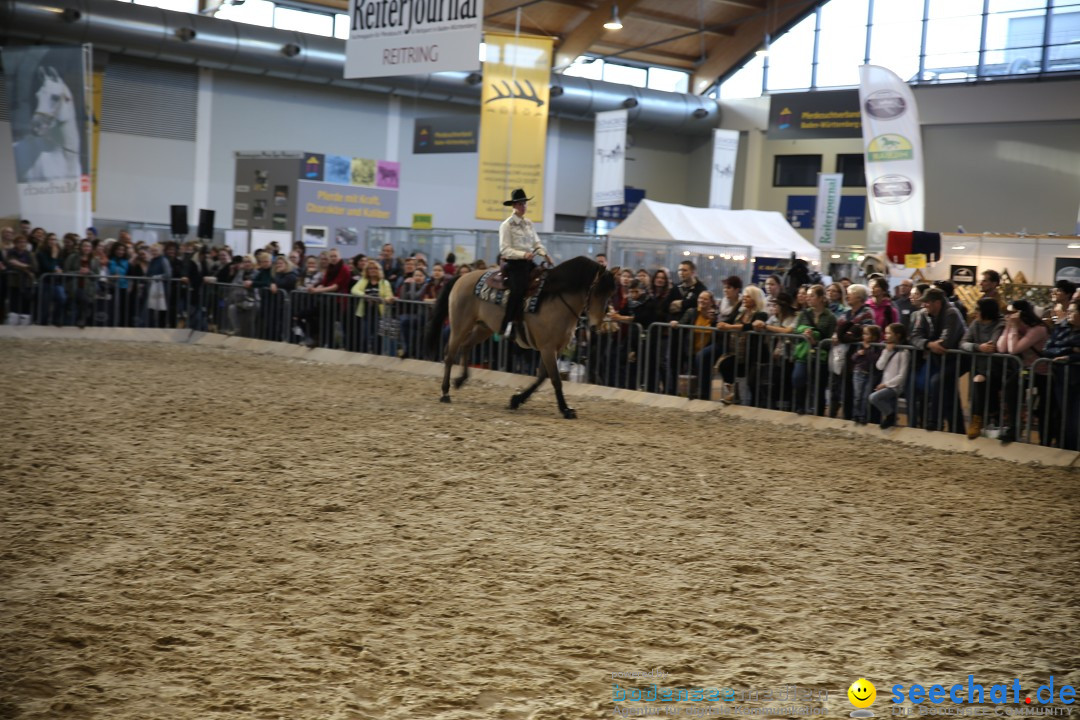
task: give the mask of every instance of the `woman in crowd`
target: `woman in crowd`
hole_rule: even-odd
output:
[[[51,322],[57,326],[62,326],[64,310],[67,302],[67,295],[61,275],[63,271],[62,248],[59,240],[55,233],[48,233],[44,245],[37,251],[37,262],[40,281],[42,285],[42,298],[45,303],[45,307],[41,309],[42,315],[39,320],[44,323]]]
[[[360,254],[353,257],[350,263],[351,274],[354,282],[358,281],[363,274],[367,259],[366,255]]]
[[[870,282],[871,299],[866,303],[873,314],[874,324],[881,328],[885,328],[890,324],[901,321],[901,316],[889,293],[888,281],[883,277],[879,277]]]
[[[426,302],[435,302],[447,283],[447,272],[442,264],[435,264],[431,270],[431,279],[424,287],[421,299]]]
[[[862,339],[863,326],[874,323],[874,313],[866,303],[870,291],[865,285],[853,284],[847,288],[847,309],[837,318],[836,333],[833,340],[830,380],[829,417],[837,418],[842,406],[844,419],[849,420],[853,419],[853,378],[850,360]]]
[[[1049,415],[1051,428],[1047,431],[1048,438],[1054,437],[1059,447],[1069,450],[1080,450],[1080,303],[1073,301],[1067,305],[1064,322],[1056,324],[1042,353],[1043,357],[1052,359],[1051,367],[1052,375],[1051,409]]]
[[[884,337],[886,346],[876,363],[876,369],[882,373],[880,381],[869,396],[869,403],[878,410],[881,416],[880,427],[886,429],[896,424],[898,401],[903,394],[907,381],[910,359],[910,352],[897,346],[905,345],[908,337],[906,326],[900,323],[892,323],[886,329]]]
[[[761,289],[755,286],[748,286],[743,292],[741,299],[741,307],[737,308],[730,322],[719,321],[716,328],[729,331],[729,336],[734,342],[728,342],[729,352],[719,359],[717,366],[724,383],[720,400],[727,405],[735,401],[734,389],[737,378],[747,378],[750,396],[743,399],[743,404],[753,404],[760,375],[761,337],[749,334],[756,322],[764,322],[768,319],[764,294]],[[707,395],[702,399],[709,399]]]
[[[386,316],[390,305],[395,299],[390,283],[385,277],[382,265],[377,261],[369,260],[365,267],[364,276],[351,288],[351,295],[361,298],[356,306],[353,323],[347,335],[350,340],[349,349],[353,351],[379,354],[378,330],[380,320]]]
[[[635,279],[642,282],[645,292],[648,292],[648,288],[651,281],[651,278],[646,268],[639,268],[635,274]]]
[[[831,312],[838,317],[848,309],[844,303],[845,291],[843,286],[839,282],[834,282],[827,287],[826,291],[828,303],[827,304]]]
[[[67,280],[67,294],[74,307],[74,322],[80,328],[85,327],[92,314],[97,295],[97,284],[101,269],[100,262],[93,256],[93,244],[88,240],[84,240],[79,243],[78,250],[66,259],[64,267],[65,274],[76,276]]]
[[[972,382],[971,405],[971,421],[967,429],[968,439],[975,439],[981,435],[985,422],[997,422],[1000,409],[1000,393],[1004,371],[1002,359],[976,356],[971,367]],[[975,321],[969,324],[961,341],[960,349],[972,353],[989,355],[997,352],[997,342],[1004,328],[1004,322],[1001,317],[999,304],[994,298],[984,297],[977,302]]]
[[[796,292],[795,301],[795,307],[800,313],[809,307],[808,298],[808,291],[810,287],[809,285],[801,285]]]
[[[269,284],[260,290],[262,324],[264,329],[263,338],[278,341],[285,341],[285,320],[291,312],[290,293],[296,288],[298,279],[296,270],[284,255],[279,255],[272,261],[269,277]]]
[[[406,278],[398,289],[396,297],[403,302],[397,308],[402,346],[399,350],[399,355],[415,358],[419,358],[422,344],[421,340],[422,330],[426,316],[425,309],[422,304],[428,284],[428,280],[423,270],[418,267],[413,272],[411,276]]]
[[[643,334],[652,323],[657,322],[657,313],[656,300],[648,294],[648,282],[636,277],[629,285],[626,306],[621,314],[612,309],[608,314],[609,318],[620,324],[620,330],[626,329],[615,342],[606,347],[608,378],[609,384],[618,387],[638,389],[635,385],[639,360],[637,352],[643,338]],[[655,372],[652,378],[646,378],[646,386],[657,387]]]
[[[685,311],[679,321],[670,321],[671,326],[684,325],[695,326],[702,329],[687,332],[683,330],[674,329],[672,341],[675,351],[672,355],[672,370],[678,370],[685,367],[688,359],[692,359],[691,370],[698,373],[699,382],[704,378],[711,378],[712,365],[714,361],[714,330],[717,314],[717,309],[712,292],[703,291],[699,294],[696,306]]]
[[[233,265],[234,269],[230,284],[234,286],[232,289],[227,312],[232,331],[243,337],[255,337],[255,322],[259,307],[260,297],[254,285],[256,275],[255,262],[251,256],[246,255],[241,258],[239,263]]]
[[[765,280],[765,291],[767,304],[776,302],[783,290],[783,285],[782,278],[776,274],[772,274]]]
[[[801,339],[794,351],[794,364],[792,376],[795,409],[798,414],[812,413],[824,415],[824,400],[828,371],[827,356],[817,348],[821,342],[832,337],[836,327],[836,318],[827,307],[825,289],[820,285],[812,285],[806,292],[808,307],[800,311],[796,324],[796,333]],[[812,387],[813,395],[809,404],[807,397]]]
[[[442,265],[445,276],[453,277],[456,273],[457,269],[456,262],[456,254],[450,251],[446,256],[444,264]]]
[[[768,372],[769,399],[764,406],[784,410],[790,410],[791,392],[791,368],[793,349],[793,343],[788,338],[766,338],[766,355],[762,355],[762,361],[768,369],[762,372]],[[782,335],[790,335],[795,332],[798,313],[791,295],[781,291],[769,308],[770,314],[765,322],[757,321],[753,324],[755,330]]]
[[[125,244],[117,242],[111,246],[107,266],[109,275],[112,279],[114,293],[108,308],[110,319],[110,325],[125,327],[133,326],[133,317],[130,313],[130,280],[128,279],[131,262],[128,256],[128,249]]]
[[[1033,309],[1030,303],[1024,300],[1017,300],[1007,307],[1004,326],[997,343],[998,352],[1020,356],[1023,369],[1030,368],[1036,359],[1040,356],[1048,338],[1049,332]],[[1019,410],[1019,389],[1022,378],[1021,370],[1014,362],[1006,363],[1004,390],[1004,413],[1002,421],[1002,431],[999,438],[1004,444],[1018,439],[1020,419]],[[1040,365],[1040,370],[1034,374],[1036,391],[1040,397],[1045,397],[1047,372],[1044,365]],[[1034,402],[1030,412],[1032,417],[1039,418],[1040,403]],[[1040,434],[1045,435],[1045,427]]]
[[[143,244],[134,251],[128,267],[128,275],[130,284],[128,314],[135,326],[140,327],[145,326],[145,318],[141,312],[146,303],[148,287],[145,279],[148,272],[150,262],[149,249]]]

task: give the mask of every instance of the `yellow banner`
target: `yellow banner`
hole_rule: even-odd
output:
[[[516,188],[523,188],[532,200],[528,205],[527,218],[538,223],[543,217],[543,185],[549,98],[549,88],[553,43],[552,38],[485,33],[487,59],[484,64],[479,145],[479,164],[476,215],[478,219],[503,220],[512,212],[502,204]]]
[[[907,254],[905,257],[905,268],[910,268],[921,269],[927,267],[927,256],[924,254]]]

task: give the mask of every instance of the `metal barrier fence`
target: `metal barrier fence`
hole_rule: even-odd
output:
[[[883,410],[900,426],[985,435],[1075,450],[1080,449],[1080,365],[1039,358],[1026,367],[1019,355],[949,350],[939,354],[905,345],[896,349],[907,358],[907,377],[895,392],[878,394],[882,376],[874,361],[858,361],[861,345],[835,347],[828,338],[811,345],[804,336],[780,332],[724,330],[703,326],[608,321],[601,329],[579,328],[561,363],[570,379],[602,385],[873,423],[881,422]],[[0,274],[1,309],[6,323],[205,330],[261,339],[406,358],[426,359],[424,337],[434,303],[362,296],[217,283],[205,279],[196,287],[181,279],[51,273],[35,278],[15,270]],[[539,366],[539,353],[490,338],[472,349],[469,365],[534,376]],[[444,325],[437,360],[441,361],[450,327]],[[870,351],[880,354],[885,345],[875,342]]]

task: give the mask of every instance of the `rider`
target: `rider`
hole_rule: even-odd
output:
[[[531,200],[522,189],[514,189],[510,200],[504,201],[503,206],[513,206],[514,213],[501,224],[499,233],[500,241],[500,255],[504,262],[505,273],[510,294],[503,322],[507,339],[512,341],[514,332],[521,320],[524,309],[524,297],[527,290],[530,273],[533,267],[533,257],[540,255],[551,264],[551,260],[546,250],[541,244],[530,220],[525,217],[527,202]]]

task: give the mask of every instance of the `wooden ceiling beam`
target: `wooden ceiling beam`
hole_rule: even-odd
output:
[[[770,9],[760,12],[738,25],[734,37],[724,41],[716,43],[702,63],[698,66],[692,78],[691,93],[699,94],[703,92],[736,63],[762,44],[766,34],[775,35],[777,29],[787,25],[814,7],[816,0],[769,0]]]
[[[756,11],[764,9],[768,0],[708,0],[716,4],[732,6]]]
[[[676,18],[671,16],[653,13],[640,8],[637,8],[624,14],[624,17],[635,18],[667,26],[693,31],[701,30],[700,25],[688,20]],[[735,31],[728,29],[706,29],[702,32],[707,35],[730,37],[735,36]]]
[[[642,0],[602,0],[577,27],[568,33],[563,41],[556,49],[554,66],[565,66],[584,53],[608,32],[603,26],[611,17],[613,5],[619,4],[620,18],[630,11]]]
[[[618,64],[618,60],[633,60],[637,58],[648,57],[658,59],[660,65],[670,65],[674,62],[682,65],[684,69],[692,69],[699,60],[698,56],[678,53],[651,48],[638,51],[633,48],[602,43],[594,45],[598,54],[607,54],[618,55],[610,61]],[[637,59],[637,63],[643,60]]]

